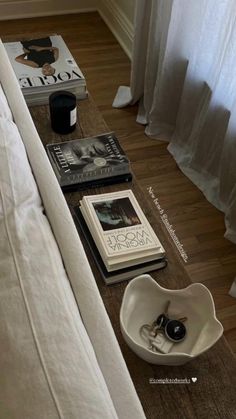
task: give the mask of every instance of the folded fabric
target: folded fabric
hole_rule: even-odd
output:
[[[4,117],[10,120],[12,120],[12,114],[7,102],[7,100],[6,98],[2,87],[0,83],[0,117]]]

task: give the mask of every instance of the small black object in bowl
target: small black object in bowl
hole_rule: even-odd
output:
[[[59,91],[54,93],[49,96],[49,100],[51,123],[52,129],[56,132],[60,134],[67,134],[71,132],[75,129],[76,125],[77,116],[76,101],[76,96],[72,93],[65,91]]]
[[[180,342],[185,339],[186,333],[186,329],[182,321],[178,320],[172,320],[168,318],[165,314],[160,314],[156,321],[158,328],[164,331],[167,338],[173,342],[178,343],[176,342]]]
[[[173,341],[174,342],[180,342],[185,339],[186,333],[186,329],[184,325],[181,321],[175,320],[169,320],[166,325],[165,330],[165,334],[169,340]]]

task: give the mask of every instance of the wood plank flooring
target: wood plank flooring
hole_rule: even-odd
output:
[[[236,352],[236,300],[228,295],[228,291],[236,274],[236,246],[224,238],[224,215],[208,203],[201,192],[183,175],[166,149],[167,143],[150,139],[145,135],[143,126],[136,123],[137,106],[129,107],[120,110],[112,108],[112,103],[118,87],[122,85],[129,85],[130,75],[130,62],[110,31],[97,13],[89,13],[9,21],[1,21],[0,30],[0,36],[15,35],[22,33],[32,35],[37,32],[57,33],[62,35],[86,76],[88,88],[110,129],[116,131],[122,145],[131,159],[133,170],[141,185],[146,199],[152,201],[153,211],[158,211],[153,199],[148,191],[151,187],[153,192],[188,256],[187,264],[179,258],[190,276],[192,282],[203,282],[211,291],[215,300],[217,315],[225,329],[225,335],[233,351]]]

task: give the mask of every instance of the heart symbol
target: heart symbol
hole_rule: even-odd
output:
[[[197,382],[197,377],[192,377],[192,382],[195,382],[193,383]]]

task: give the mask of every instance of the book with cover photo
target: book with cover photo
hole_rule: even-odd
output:
[[[107,270],[110,271],[118,269],[122,269],[133,265],[151,261],[165,257],[165,252],[159,240],[143,212],[131,190],[124,191],[96,195],[84,196],[80,203],[80,209],[87,225],[99,251]]]
[[[131,279],[138,275],[154,271],[155,270],[163,269],[167,265],[167,261],[165,257],[152,261],[132,266],[129,266],[125,268],[116,270],[111,272],[108,272],[103,261],[94,241],[87,226],[83,217],[79,206],[73,208],[74,217],[76,224],[80,229],[91,253],[94,259],[96,265],[105,283],[109,285],[122,281]]]
[[[64,41],[60,35],[54,35],[35,39],[30,39],[3,43],[23,93],[28,103],[32,102],[37,103],[37,99],[40,101],[48,99],[49,94],[57,90],[65,89],[74,93],[78,98],[87,97],[85,77],[70,52]]]
[[[114,132],[109,132],[98,136],[79,139],[59,143],[49,144],[46,147],[49,158],[60,185],[64,191],[71,189],[96,186],[100,184],[113,183],[132,179],[130,164],[129,160],[116,137]]]

